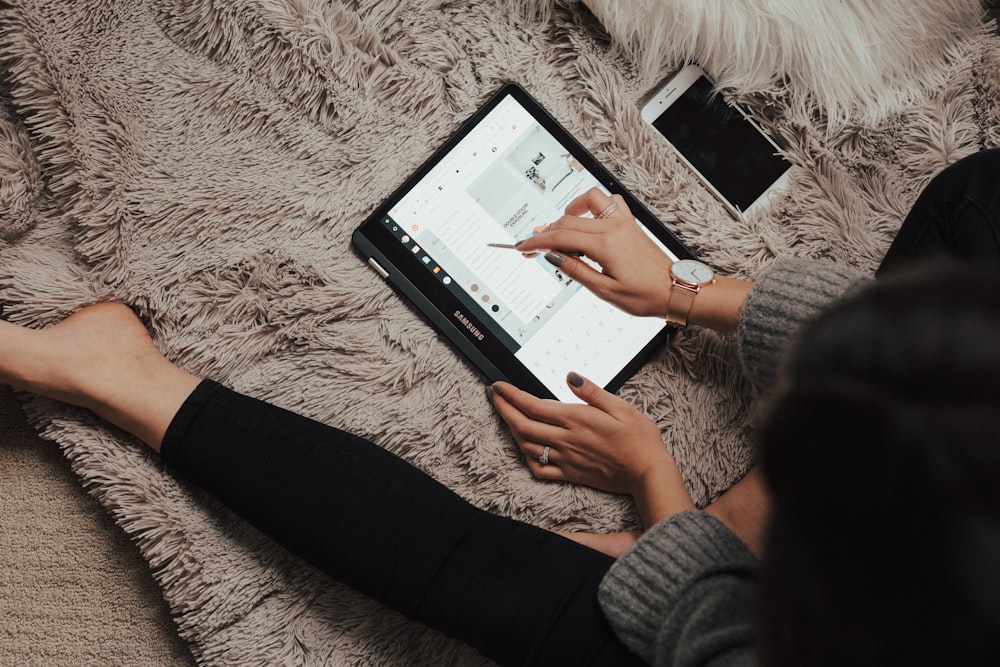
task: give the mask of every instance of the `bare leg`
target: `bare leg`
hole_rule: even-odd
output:
[[[167,428],[180,406],[201,380],[177,368],[159,353],[139,318],[124,304],[106,303],[84,308],[59,324],[43,330],[34,330],[0,321],[0,381],[11,386],[92,410],[101,417],[133,434],[157,451]]]
[[[769,502],[759,469],[755,466],[744,477],[707,507],[704,510],[721,521],[759,557],[761,553],[763,537],[769,510]],[[601,534],[582,532],[566,532],[554,531],[565,537],[615,558],[620,557],[643,533],[638,531]]]
[[[706,508],[706,511],[720,520],[747,545],[756,556],[761,557],[763,539],[770,507],[768,495],[758,466],[754,466],[744,477]]]
[[[45,330],[32,330],[0,320],[0,382],[67,403],[88,408],[101,417],[138,437],[153,449],[159,451],[163,436],[178,410],[201,380],[173,365],[159,353],[141,321],[126,305],[106,302],[85,308],[58,324]],[[767,498],[757,470],[753,469],[748,475],[707,508],[757,552],[767,513]],[[638,531],[605,535],[578,533],[559,533],[568,538],[614,557],[621,555],[639,536]]]
[[[642,531],[631,531],[610,533],[572,532],[552,531],[564,537],[614,558],[618,558],[641,537]]]

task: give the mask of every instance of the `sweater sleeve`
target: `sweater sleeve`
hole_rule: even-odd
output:
[[[647,531],[637,543],[611,566],[599,589],[599,602],[619,638],[636,654],[651,664],[688,667],[754,666],[752,607],[755,560],[746,545],[713,516],[699,511],[688,511],[669,517]],[[773,383],[778,363],[800,328],[829,304],[870,280],[859,271],[829,263],[799,259],[779,260],[755,282],[742,309],[737,331],[741,360],[749,379],[764,390]]]
[[[754,665],[751,605],[755,560],[746,546],[717,519],[701,511],[688,511],[670,517],[648,530],[635,545],[612,565],[599,588],[599,602],[619,638],[635,653],[649,663],[682,667],[735,665]]]
[[[773,383],[778,366],[785,351],[802,326],[829,304],[870,280],[868,276],[856,270],[827,262],[801,259],[784,259],[777,262],[757,279],[749,293],[741,312],[737,330],[737,337],[741,359],[745,373],[754,385],[761,389],[768,389]]]

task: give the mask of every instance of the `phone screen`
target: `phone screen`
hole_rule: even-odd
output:
[[[700,77],[652,122],[653,126],[732,204],[742,211],[747,210],[790,166],[763,134],[737,110],[730,105],[719,95],[714,95],[711,83],[704,77]]]

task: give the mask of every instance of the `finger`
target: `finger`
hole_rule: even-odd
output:
[[[558,463],[559,454],[554,447],[549,446],[547,463],[542,463],[541,459],[545,451],[545,446],[534,441],[526,442],[519,444],[519,448],[529,469],[536,478],[551,480],[566,480],[565,473],[559,468]]]
[[[542,463],[542,458],[545,453],[545,448],[547,445],[540,444],[537,440],[526,440],[518,446],[524,456],[526,461],[536,461],[540,466],[550,465],[548,466],[556,465],[559,455],[555,448],[549,445],[549,447],[547,463]]]
[[[494,404],[497,410],[509,425],[512,421],[523,422],[522,417],[526,417],[530,420],[560,427],[564,426],[565,422],[563,418],[566,406],[557,401],[549,399],[541,399],[506,382],[497,382],[492,385],[494,393]]]
[[[587,235],[595,235],[603,230],[591,219],[576,218],[571,216],[563,216],[529,238],[518,241],[514,246],[523,253],[542,250],[563,249],[573,251],[579,251],[574,247],[586,242]],[[557,236],[553,233],[557,231],[562,232]]]
[[[546,465],[542,465],[536,458],[526,457],[526,463],[530,471],[536,478],[551,481],[564,481],[567,479],[564,472],[556,465],[551,462]]]
[[[602,238],[607,232],[601,225],[590,219],[564,218],[550,226],[549,230],[532,238],[533,245],[549,250],[557,250],[568,251],[586,254],[596,254],[602,247]],[[519,248],[529,244],[524,243]]]
[[[572,202],[567,207],[565,211],[567,215],[582,216],[589,212],[594,218],[601,219],[602,214],[606,220],[612,218],[632,219],[631,213],[623,197],[618,194],[609,196],[600,190],[595,188]]]
[[[580,216],[588,212],[596,217],[612,203],[613,199],[598,188],[594,187],[572,200],[566,207],[565,212],[567,215]]]
[[[566,379],[567,384],[573,393],[590,406],[595,407],[606,413],[610,414],[626,402],[622,399],[608,392],[588,379],[575,372],[569,372]]]
[[[542,466],[536,462],[532,465],[530,462],[528,468],[534,476],[539,479],[549,481],[567,481],[565,474],[555,465]]]
[[[560,270],[562,274],[578,282],[599,297],[609,294],[614,288],[616,282],[614,278],[599,271],[577,257],[560,251],[550,251],[545,254],[545,260]]]
[[[602,228],[599,223],[592,218],[586,218],[569,215],[563,215],[545,228],[543,232],[539,232],[538,236],[559,230],[565,230],[572,231],[584,234],[592,234],[601,232]]]
[[[618,194],[614,194],[610,196],[611,204],[598,212],[594,213],[595,218],[599,218],[603,215],[605,219],[619,218],[621,219],[634,220],[631,212],[622,196]],[[614,209],[609,211],[609,208],[613,203]]]

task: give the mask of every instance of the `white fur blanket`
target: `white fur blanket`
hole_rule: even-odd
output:
[[[709,71],[719,86],[745,92],[762,90],[787,81],[788,104],[801,114],[812,108],[822,113],[828,126],[834,130],[851,121],[871,123],[901,110],[921,96],[945,85],[939,63],[955,39],[981,22],[984,9],[980,0],[761,0],[583,0],[603,23],[622,51],[639,60],[647,70],[684,61],[696,62]]]
[[[687,173],[639,118],[638,106],[662,75],[609,50],[607,34],[582,5],[560,1],[546,21],[509,12],[495,2],[360,0],[15,0],[0,3],[0,293],[8,319],[40,328],[97,299],[119,299],[135,305],[168,358],[194,372],[372,439],[421,467],[480,507],[552,528],[614,530],[635,525],[633,509],[624,498],[531,479],[483,395],[481,378],[352,253],[350,232],[504,80],[519,80],[709,263],[726,273],[752,277],[777,256],[823,257],[873,271],[918,190],[947,163],[1000,141],[1000,40],[990,31],[972,30],[947,44],[947,57],[925,63],[946,85],[879,124],[853,125],[829,135],[814,112],[788,106],[789,91],[777,85],[742,99],[779,139],[797,168],[789,195],[768,217],[737,223]],[[183,480],[176,480],[136,442],[84,412],[36,398],[28,403],[33,423],[65,450],[83,484],[102,502],[142,549],[197,659],[210,664],[475,664],[483,660],[473,651],[386,610],[292,558]],[[750,465],[748,401],[729,340],[691,330],[653,358],[621,392],[659,423],[697,502],[705,504]]]

